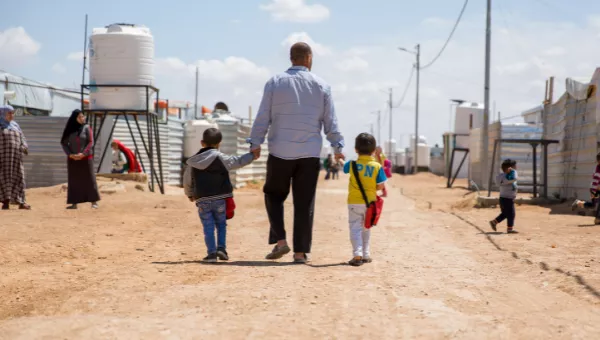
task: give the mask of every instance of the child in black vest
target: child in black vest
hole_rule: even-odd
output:
[[[227,201],[233,197],[233,188],[229,176],[229,171],[241,168],[251,163],[254,159],[254,154],[248,153],[241,156],[229,156],[218,151],[222,138],[221,132],[215,128],[209,128],[203,133],[202,148],[198,153],[187,160],[188,166],[184,175],[184,190],[190,201],[195,202],[203,225],[205,243],[207,248],[208,256],[203,259],[204,262],[215,262],[219,259],[225,261],[229,259],[226,249]],[[215,230],[218,238],[215,241]]]

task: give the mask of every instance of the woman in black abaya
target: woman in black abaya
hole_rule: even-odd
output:
[[[65,127],[61,140],[61,144],[68,157],[67,163],[68,177],[68,185],[67,204],[71,205],[66,209],[77,209],[77,204],[91,202],[93,210],[98,208],[97,203],[100,199],[97,187],[93,164],[93,133],[89,125],[86,124],[86,118],[80,110],[75,110],[72,113]]]

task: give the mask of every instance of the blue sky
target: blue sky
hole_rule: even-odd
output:
[[[340,123],[350,142],[357,133],[368,130],[375,117],[369,112],[385,108],[386,88],[393,87],[397,98],[403,92],[413,60],[411,56],[397,51],[398,46],[412,47],[419,41],[423,46],[423,63],[429,62],[443,44],[462,5],[464,0],[393,1],[389,0],[293,0],[163,1],[0,1],[0,6],[6,14],[0,24],[0,68],[15,74],[68,87],[78,86],[81,78],[81,60],[69,60],[68,55],[83,51],[84,14],[89,14],[89,29],[117,22],[143,24],[150,28],[155,38],[157,66],[157,85],[167,98],[193,101],[194,67],[201,65],[200,102],[208,106],[224,99],[237,114],[246,117],[249,104],[258,108],[262,87],[269,76],[288,67],[287,48],[292,42],[303,40],[315,44],[314,71],[333,85]],[[571,4],[558,0],[495,0],[493,8],[493,45],[492,98],[504,117],[517,114],[540,103],[543,98],[543,85],[546,77],[557,76],[557,98],[566,76],[588,82],[598,63],[600,32],[600,3],[580,0]],[[425,135],[431,144],[441,142],[441,134],[450,128],[448,99],[457,98],[483,101],[483,81],[485,0],[471,0],[454,38],[442,58],[422,74],[420,134]],[[414,126],[414,81],[403,104],[394,112],[394,138],[405,146]],[[386,123],[382,128],[384,139],[388,138]]]

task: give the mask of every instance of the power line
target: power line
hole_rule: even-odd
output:
[[[402,96],[398,104],[393,106],[396,108],[397,108],[401,106],[407,94],[409,87],[410,89],[410,84],[412,80],[412,78],[414,74],[415,66],[411,67],[411,71],[407,82]]]
[[[466,9],[469,0],[465,0],[464,4],[457,20],[448,38],[441,49],[437,55],[432,61],[421,67],[419,68],[422,70],[427,68],[431,66],[437,61],[444,51],[452,38],[458,26]]]

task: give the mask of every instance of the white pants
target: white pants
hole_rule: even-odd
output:
[[[348,205],[349,213],[349,224],[350,238],[353,248],[353,256],[360,256],[366,258],[370,258],[370,229],[365,229],[364,224],[365,215],[367,209],[365,205]]]

